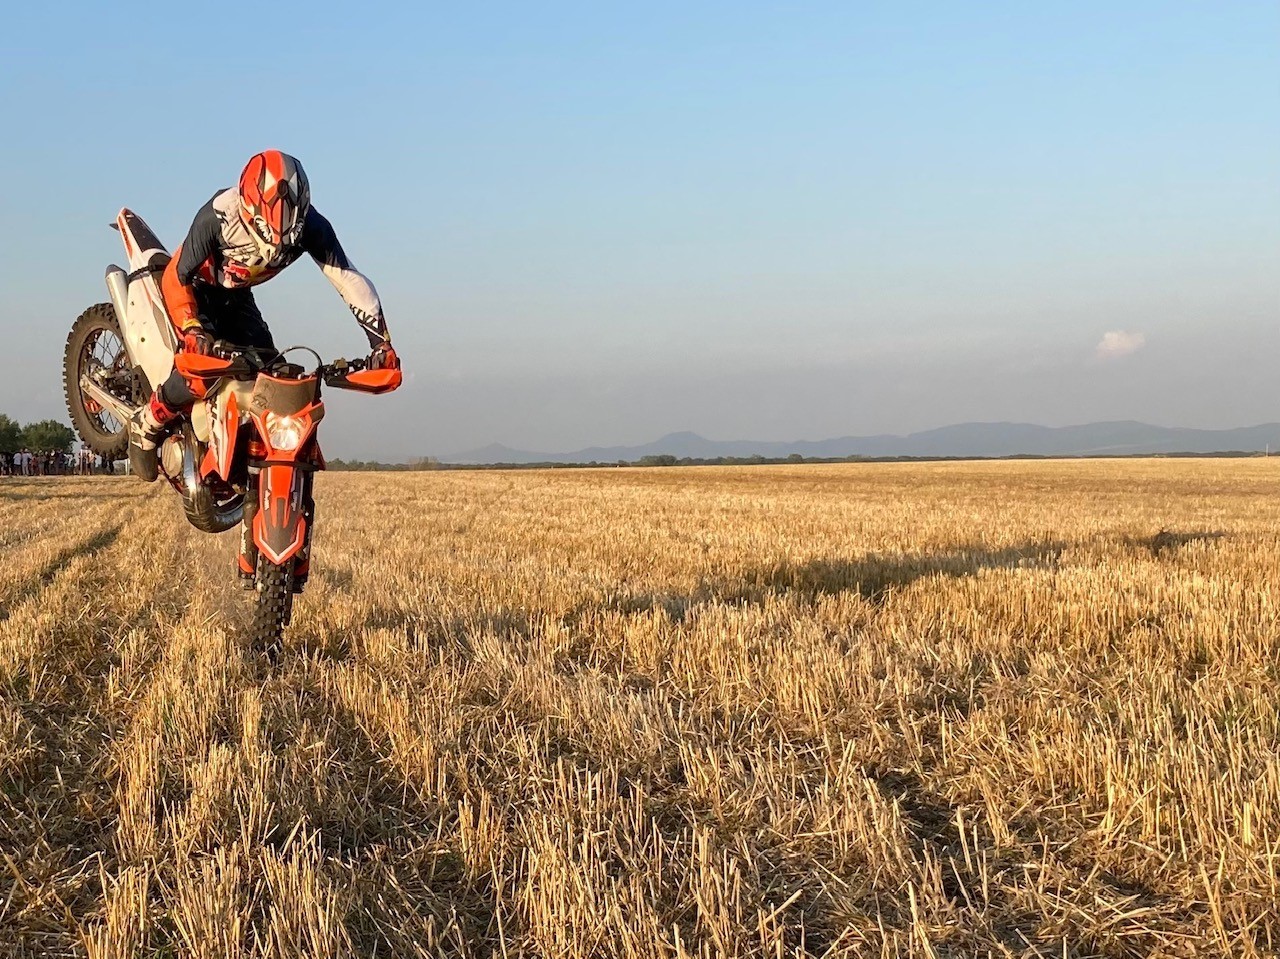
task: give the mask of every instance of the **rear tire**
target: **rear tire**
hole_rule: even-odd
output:
[[[69,415],[75,430],[92,451],[113,461],[123,458],[128,450],[128,425],[84,395],[80,387],[81,376],[93,375],[104,388],[134,408],[140,404],[139,390],[129,360],[113,304],[100,303],[84,311],[72,326],[64,352],[64,394]]]
[[[282,635],[291,618],[293,595],[293,574],[294,562],[290,558],[283,567],[272,563],[260,557],[257,574],[257,591],[256,606],[250,633],[250,645],[255,651],[263,654],[273,663],[277,661],[282,650]]]
[[[177,438],[182,444],[182,474],[172,478],[178,481],[181,488],[184,512],[191,525],[204,533],[223,533],[238,526],[243,519],[245,496],[224,486],[219,490],[205,485],[197,479],[197,464],[202,448],[196,439],[190,422],[183,422],[181,434]]]
[[[182,497],[185,514],[191,525],[205,533],[221,533],[233,529],[241,523],[243,516],[243,494],[238,494],[223,502],[219,502],[210,488],[202,485],[193,492],[184,492]]]

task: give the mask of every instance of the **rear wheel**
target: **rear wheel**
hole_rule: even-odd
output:
[[[171,478],[179,483],[185,514],[192,526],[205,533],[219,533],[227,531],[239,525],[243,517],[245,496],[228,485],[219,481],[216,476],[200,480],[198,476],[197,464],[202,457],[203,448],[196,439],[191,425],[189,421],[183,423],[181,434],[176,437],[181,455],[180,469],[166,454],[166,476],[171,469],[175,471]]]
[[[256,606],[250,632],[250,643],[253,649],[264,654],[273,662],[278,659],[282,649],[282,635],[291,618],[293,595],[293,573],[294,563],[291,558],[282,566],[272,563],[260,556],[257,573],[257,589]]]
[[[87,309],[75,322],[68,337],[64,354],[64,394],[69,415],[76,431],[93,452],[113,460],[124,458],[128,448],[128,425],[106,408],[83,392],[80,381],[86,377],[130,407],[136,407],[141,402],[140,391],[130,364],[114,308],[111,303],[101,303]]]
[[[184,511],[188,520],[195,528],[207,533],[221,533],[234,528],[240,524],[243,516],[243,494],[232,491],[217,491],[201,484],[194,492],[183,494]]]

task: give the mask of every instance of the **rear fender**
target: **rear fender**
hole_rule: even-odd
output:
[[[118,285],[123,284],[124,313],[117,303],[117,316],[130,358],[135,366],[140,366],[152,388],[156,387],[170,374],[177,339],[160,291],[159,276],[170,256],[144,221],[130,210],[122,209],[114,224],[119,230],[128,258],[127,276],[110,281],[113,302],[121,295]]]
[[[253,520],[253,538],[261,554],[278,566],[295,556],[305,543],[307,523],[304,513],[305,472],[290,465],[272,465],[263,467],[259,475],[259,508]]]

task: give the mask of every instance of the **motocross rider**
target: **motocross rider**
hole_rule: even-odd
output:
[[[273,149],[251,157],[236,186],[216,193],[197,213],[187,236],[164,270],[160,288],[170,319],[178,330],[181,351],[209,355],[218,339],[240,346],[274,350],[272,337],[249,288],[270,279],[306,252],[312,257],[352,311],[370,342],[369,368],[399,367],[374,285],[348,260],[329,221],[310,205],[309,182],[297,159]],[[158,476],[157,446],[179,416],[189,412],[202,387],[189,382],[175,369],[129,422],[129,459],[133,472],[149,483]]]

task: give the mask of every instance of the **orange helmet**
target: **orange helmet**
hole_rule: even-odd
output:
[[[268,150],[252,157],[241,174],[238,185],[241,218],[259,244],[272,250],[295,243],[300,237],[310,204],[309,183],[301,164],[293,157],[276,150]]]

